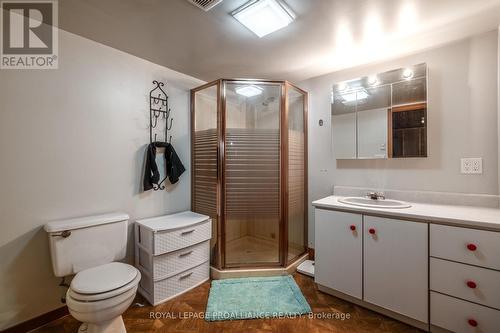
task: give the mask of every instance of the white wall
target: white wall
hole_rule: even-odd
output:
[[[310,79],[299,85],[309,92],[309,200],[312,201],[331,194],[333,185],[341,185],[408,190],[423,190],[468,193],[499,194],[498,152],[497,91],[498,41],[497,30],[472,38],[406,57],[377,64],[349,69]],[[429,69],[428,104],[428,136],[429,158],[416,159],[335,161],[331,141],[330,91],[333,83],[415,64],[426,62]],[[484,175],[460,175],[460,161],[460,157],[483,157]],[[309,216],[309,245],[314,246],[314,225],[313,210],[310,205]],[[319,128],[318,119],[323,119],[326,124]]]
[[[52,274],[48,247],[47,236],[42,229],[43,224],[52,220],[115,211],[128,212],[133,219],[190,209],[190,170],[189,89],[204,82],[86,39],[61,31],[60,36],[59,70],[0,70],[0,208],[1,218],[0,249],[0,330],[62,306],[59,300],[63,289],[57,286],[59,282]],[[148,95],[154,79],[166,81],[173,115],[173,143],[187,170],[182,176],[179,183],[165,191],[141,193],[141,183],[145,145],[149,142],[148,121]]]

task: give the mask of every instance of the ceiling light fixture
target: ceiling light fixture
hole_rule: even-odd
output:
[[[349,103],[366,99],[369,96],[366,90],[362,90],[349,92],[341,95],[342,100],[343,98],[343,103]]]
[[[337,89],[340,91],[346,90],[348,87],[348,85],[344,82],[342,82],[337,85]]]
[[[248,2],[231,13],[232,16],[242,24],[254,33],[260,38],[280,29],[281,29],[293,22],[296,16],[288,7],[285,3],[280,0],[253,0]]]
[[[249,85],[245,86],[235,87],[235,92],[240,95],[247,97],[251,97],[256,96],[262,94],[263,90],[263,89],[257,86],[253,85]]]
[[[404,70],[402,74],[403,78],[408,80],[411,79],[414,75],[414,73],[412,69],[407,68],[407,69]]]

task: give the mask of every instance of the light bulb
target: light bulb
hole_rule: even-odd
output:
[[[411,79],[413,77],[414,73],[412,69],[407,68],[407,69],[404,70],[402,75],[404,79]]]

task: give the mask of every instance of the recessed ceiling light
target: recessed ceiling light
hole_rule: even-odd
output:
[[[289,9],[287,5],[280,0],[251,0],[231,13],[233,17],[259,37],[262,37],[287,26],[295,19],[295,14]]]
[[[412,78],[414,74],[413,70],[408,68],[403,71],[402,75],[404,79],[410,79]]]
[[[249,85],[245,86],[235,87],[235,92],[240,95],[247,97],[251,97],[262,94],[263,90],[263,89],[257,86],[253,85]]]

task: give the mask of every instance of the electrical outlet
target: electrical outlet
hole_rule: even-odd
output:
[[[462,158],[461,161],[461,173],[464,174],[482,174],[483,172],[482,162],[482,158]]]

